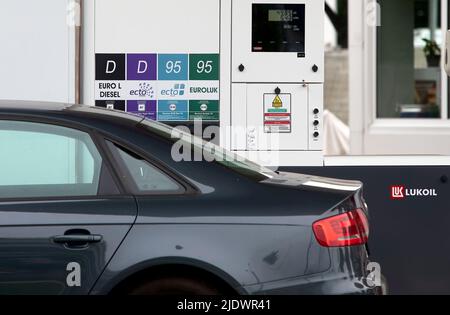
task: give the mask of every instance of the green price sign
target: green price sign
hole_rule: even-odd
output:
[[[218,54],[191,54],[189,64],[190,62],[189,80],[204,80],[206,81],[219,80],[219,66],[220,68],[219,59],[220,59]]]

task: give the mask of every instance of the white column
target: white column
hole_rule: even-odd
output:
[[[364,73],[364,22],[365,18],[364,9],[364,1],[360,0],[348,0],[348,13],[349,31],[348,35],[349,47],[349,122],[351,134],[350,137],[350,151],[352,155],[359,155],[364,153],[363,145],[364,123],[364,84],[365,80]]]

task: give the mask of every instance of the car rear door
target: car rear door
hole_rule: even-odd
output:
[[[134,197],[124,194],[113,173],[112,166],[95,143],[91,134],[76,128],[39,122],[0,119],[0,294],[88,294],[130,229],[136,218],[137,209]]]

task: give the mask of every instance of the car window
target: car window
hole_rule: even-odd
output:
[[[111,142],[107,141],[108,145],[115,155],[122,163],[126,169],[127,174],[123,176],[129,175],[132,181],[138,189],[137,193],[168,193],[179,192],[183,190],[177,182],[144,159],[136,154],[122,147],[116,145]]]
[[[152,120],[145,119],[140,122],[140,125],[145,129],[164,138],[165,139],[175,143],[181,141],[194,149],[194,150],[211,155],[213,161],[223,166],[244,176],[252,178],[261,181],[276,176],[276,174],[270,169],[243,158],[236,154],[214,144],[203,140],[183,131]]]
[[[99,181],[102,162],[102,158],[90,136],[86,133],[73,129],[47,124],[16,121],[0,121],[0,198],[25,198],[48,197],[83,196],[96,196],[99,189]]]

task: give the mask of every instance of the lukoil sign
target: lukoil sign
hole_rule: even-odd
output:
[[[391,199],[397,200],[402,199],[404,199],[408,197],[437,197],[438,195],[437,190],[432,188],[413,188],[415,189],[407,188],[402,185],[391,186]]]

